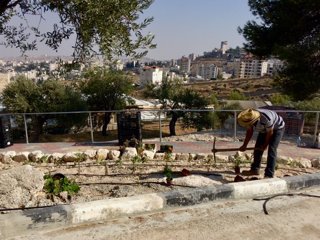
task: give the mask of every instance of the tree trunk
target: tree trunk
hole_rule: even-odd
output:
[[[173,112],[172,115],[172,117],[169,124],[170,136],[176,136],[175,126],[178,119],[178,117],[177,113]]]
[[[110,122],[111,118],[111,114],[110,112],[106,112],[104,116],[104,120],[102,130],[102,134],[103,136],[107,136],[107,127]]]

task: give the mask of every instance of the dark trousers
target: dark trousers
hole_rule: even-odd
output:
[[[277,149],[280,142],[284,133],[284,128],[276,130],[273,130],[273,134],[270,140],[268,147],[267,165],[265,170],[265,174],[263,174],[267,177],[273,177],[274,175],[276,163],[277,155]],[[263,155],[263,151],[258,150],[254,150],[254,160],[251,166],[252,171],[253,170],[259,170],[261,165],[261,160]],[[265,137],[266,137],[266,133],[259,133],[256,141],[255,148],[258,148],[264,145]]]

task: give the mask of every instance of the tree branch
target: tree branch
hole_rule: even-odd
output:
[[[17,0],[11,3],[10,4],[11,0],[4,0],[0,2],[0,15],[1,15],[8,9],[13,8],[19,4],[22,0]]]

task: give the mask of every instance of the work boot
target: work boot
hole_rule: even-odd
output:
[[[242,175],[247,176],[259,175],[259,173],[260,175],[259,170],[255,170],[249,169],[251,170],[246,170],[242,171]]]

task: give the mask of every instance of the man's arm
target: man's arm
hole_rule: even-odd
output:
[[[239,149],[239,151],[245,151],[249,142],[253,135],[253,127],[251,127],[247,129],[245,139],[242,146]]]
[[[266,131],[265,140],[263,145],[262,146],[262,150],[265,150],[268,146],[270,141],[273,134],[273,128],[267,128]]]

